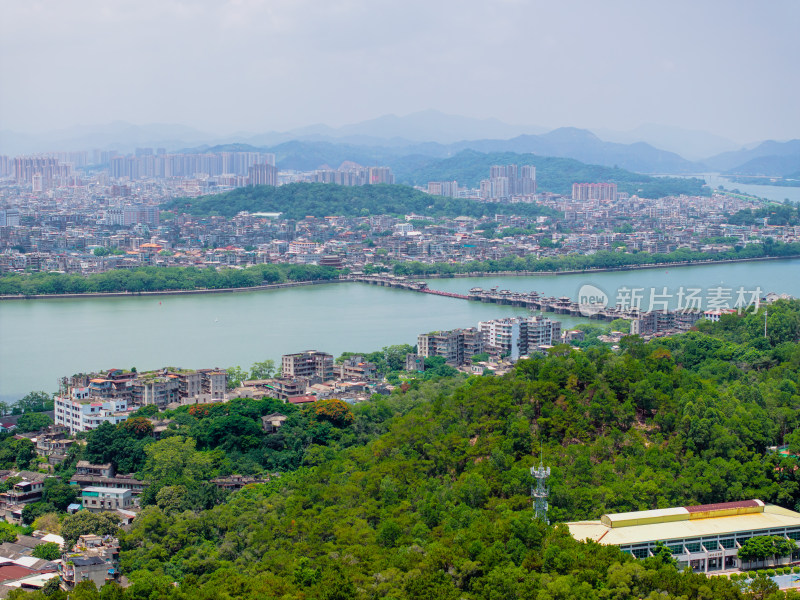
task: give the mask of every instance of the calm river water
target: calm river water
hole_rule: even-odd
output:
[[[706,183],[715,189],[721,185],[727,190],[732,190],[737,189],[743,193],[750,194],[773,201],[782,202],[787,199],[793,202],[800,202],[800,187],[778,186],[762,185],[739,183],[723,177],[718,174],[703,174]]]
[[[148,297],[0,301],[0,399],[12,402],[32,390],[55,391],[58,377],[94,370],[136,367],[141,370],[170,366],[193,368],[240,366],[246,369],[255,362],[306,349],[319,349],[337,355],[344,351],[371,351],[396,343],[415,344],[417,334],[436,329],[475,326],[479,320],[528,314],[526,310],[353,283],[343,283],[308,287],[232,294]],[[548,295],[577,297],[580,286],[591,283],[607,293],[613,304],[619,287],[666,287],[674,294],[680,286],[705,288],[721,285],[784,292],[800,297],[800,259],[623,272],[533,277],[500,277],[430,280],[430,288],[464,292],[475,286],[525,291],[537,290]],[[582,320],[558,316],[568,327]]]

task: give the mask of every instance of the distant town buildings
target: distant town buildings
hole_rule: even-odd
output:
[[[182,153],[170,154],[160,151],[154,155],[151,149],[140,149],[133,155],[100,155],[95,157],[102,164],[108,164],[110,176],[114,179],[126,178],[130,180],[149,178],[161,179],[180,178],[195,178],[199,176],[213,177],[223,175],[248,175],[249,168],[254,165],[275,165],[275,154],[255,152],[227,152],[186,154]]]
[[[425,190],[433,194],[495,202],[536,202],[547,214],[532,216],[494,214],[476,218],[415,215],[313,216],[291,220],[278,213],[243,213],[233,216],[194,216],[160,210],[166,199],[216,193],[252,183],[262,185],[308,182],[366,185],[393,182],[391,168],[344,162],[335,168],[324,166],[314,171],[277,171],[274,154],[259,152],[168,153],[164,148],[139,148],[128,156],[114,150],[50,153],[42,156],[0,157],[0,272],[90,274],[142,266],[215,268],[238,268],[267,263],[313,264],[359,272],[392,272],[414,274],[427,265],[446,262],[455,265],[483,261],[544,259],[601,252],[632,253],[665,253],[681,250],[722,253],[747,244],[758,244],[770,239],[788,243],[800,240],[800,226],[770,222],[770,216],[745,225],[734,221],[729,216],[761,205],[755,200],[718,193],[708,197],[683,196],[648,199],[617,192],[614,183],[575,183],[571,196],[536,192],[536,170],[534,165],[494,165],[480,189],[459,188],[457,181],[431,181]]]
[[[29,184],[37,181],[40,190],[51,187],[56,183],[63,183],[71,174],[71,165],[63,164],[56,158],[41,156],[14,157],[13,164],[14,174],[15,178],[18,183]]]

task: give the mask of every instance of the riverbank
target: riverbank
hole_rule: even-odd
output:
[[[615,267],[607,267],[578,270],[544,271],[511,271],[477,272],[446,274],[431,274],[419,275],[418,278],[425,279],[442,279],[499,276],[518,277],[540,277],[559,275],[570,275],[609,272],[618,272],[668,268],[677,268],[695,266],[718,265],[723,264],[783,260],[794,260],[800,258],[800,254],[781,257],[762,257],[716,260],[694,261],[680,261],[639,265],[626,265]]]
[[[614,267],[602,267],[579,270],[541,271],[485,271],[445,274],[421,274],[408,279],[444,279],[505,276],[512,277],[541,277],[565,275],[588,274],[607,272],[619,272],[681,267],[715,265],[730,263],[740,263],[799,259],[800,255],[778,257],[763,257],[694,261],[679,261],[638,265],[625,265]],[[353,281],[346,276],[342,278],[321,280],[288,282],[255,286],[212,289],[172,290],[134,292],[94,292],[74,294],[4,295],[0,295],[0,300],[70,299],[91,298],[127,298],[136,297],[217,294],[271,290],[346,282]]]
[[[269,290],[317,285],[342,282],[347,280],[337,279],[329,280],[300,281],[275,284],[268,284],[257,286],[210,289],[176,290],[147,291],[137,292],[95,292],[75,294],[50,294],[28,295],[0,295],[0,300],[25,300],[50,299],[110,298],[130,298],[152,296],[169,296],[184,295],[217,294]]]

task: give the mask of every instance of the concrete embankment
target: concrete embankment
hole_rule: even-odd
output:
[[[216,294],[257,291],[308,286],[335,283],[339,283],[346,280],[332,279],[334,280],[304,281],[246,287],[211,289],[174,290],[131,292],[97,292],[78,294],[52,294],[30,295],[0,295],[0,300],[62,299],[100,298],[123,297],[166,296],[203,294]]]

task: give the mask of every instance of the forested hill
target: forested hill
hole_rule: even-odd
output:
[[[429,181],[458,181],[461,186],[476,187],[482,179],[488,178],[491,165],[536,165],[538,190],[567,195],[571,194],[572,183],[603,182],[616,183],[619,191],[646,198],[656,198],[672,195],[710,195],[710,189],[704,187],[704,180],[695,178],[653,177],[619,168],[588,164],[572,159],[506,152],[481,153],[471,150],[465,150],[449,158],[426,161],[422,164],[411,164],[405,169],[401,163],[393,166],[398,181],[418,185],[425,185]]]
[[[197,198],[179,198],[165,204],[163,208],[176,210],[196,215],[214,215],[233,216],[241,211],[256,212],[280,212],[284,218],[301,219],[307,216],[364,216],[386,214],[406,215],[410,213],[434,216],[467,216],[476,217],[498,214],[516,214],[528,216],[536,216],[553,213],[548,209],[532,204],[499,204],[433,196],[404,185],[392,185],[344,186],[333,184],[311,183],[295,183],[278,187],[266,186],[243,187],[223,194],[202,196]]]
[[[162,439],[154,442],[139,418],[116,427],[105,425],[87,436],[86,459],[120,461],[119,469],[137,470],[152,483],[142,496],[146,507],[122,539],[122,567],[133,587],[109,592],[107,598],[181,598],[460,599],[602,600],[636,598],[744,599],[735,581],[676,571],[667,555],[638,562],[614,548],[574,541],[562,526],[547,526],[532,518],[529,470],[540,458],[552,469],[551,520],[556,523],[614,512],[758,498],[793,509],[800,500],[800,473],[793,458],[770,453],[767,447],[784,442],[800,453],[800,346],[800,301],[778,302],[769,307],[767,339],[763,337],[764,313],[724,316],[719,324],[702,323],[701,330],[645,344],[636,337],[624,338],[620,354],[601,347],[578,352],[558,346],[547,356],[521,361],[508,376],[447,376],[425,382],[414,380],[391,395],[349,408],[330,400],[300,409],[252,399],[178,410]],[[285,473],[267,484],[251,485],[223,500],[202,482],[210,477],[231,472],[257,474],[279,469]],[[288,410],[286,428],[269,437],[259,432],[259,415]]]

